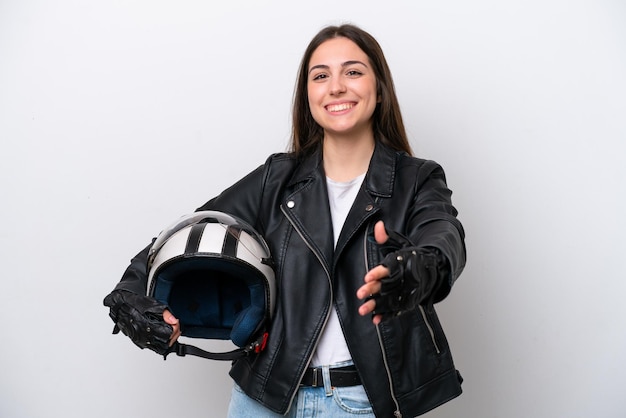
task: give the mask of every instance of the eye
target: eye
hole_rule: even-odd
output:
[[[328,76],[326,73],[324,73],[313,74],[311,80],[314,81],[321,81],[329,77]]]
[[[363,73],[362,72],[358,70],[352,69],[353,70],[348,70],[346,73],[347,76],[352,77],[357,77],[363,75]]]

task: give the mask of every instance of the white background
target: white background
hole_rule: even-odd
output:
[[[309,39],[327,23],[353,22],[371,32],[381,43],[393,72],[407,127],[417,154],[442,163],[467,233],[468,265],[449,298],[438,306],[459,368],[465,378],[463,395],[426,416],[491,418],[623,417],[626,340],[625,276],[626,6],[623,1],[577,0],[309,1],[162,1],[0,0],[0,241],[1,279],[0,416],[8,418],[77,417],[219,417],[225,414],[231,386],[226,363],[171,356],[166,362],[151,352],[138,350],[126,337],[110,335],[112,324],[101,301],[118,281],[130,258],[167,224],[203,203],[288,144],[292,93],[298,63]]]

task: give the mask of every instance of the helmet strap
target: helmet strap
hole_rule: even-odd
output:
[[[173,344],[168,352],[164,354],[164,360],[166,360],[168,355],[173,352],[182,357],[189,355],[196,356],[212,360],[229,361],[235,360],[246,356],[252,353],[259,353],[265,349],[268,337],[268,333],[264,332],[259,339],[242,348],[237,349],[227,352],[219,353],[209,352],[192,345],[184,344],[180,343],[177,341]]]

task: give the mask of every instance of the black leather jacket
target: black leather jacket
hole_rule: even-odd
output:
[[[381,256],[373,237],[373,226],[377,220],[384,220],[386,228],[405,234],[417,247],[436,247],[447,257],[451,273],[432,302],[444,299],[465,265],[464,232],[451,201],[442,168],[436,162],[414,158],[377,143],[367,174],[334,248],[331,218],[320,151],[300,161],[290,154],[271,155],[266,163],[202,206],[199,210],[218,210],[236,215],[250,223],[267,241],[275,263],[278,291],[276,309],[266,349],[262,352],[235,361],[229,374],[248,395],[277,413],[285,413],[290,407],[334,303],[350,352],[377,417],[399,416],[410,417],[422,414],[461,394],[461,378],[454,365],[448,345],[432,303],[374,326],[370,316],[361,317],[357,311],[362,302],[355,296],[366,272],[380,262]],[[145,291],[145,250],[131,263],[118,287],[140,292]]]

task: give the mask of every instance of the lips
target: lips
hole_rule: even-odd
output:
[[[339,112],[347,110],[353,108],[355,104],[353,103],[342,103],[338,104],[334,104],[326,106],[326,110],[330,112]]]

